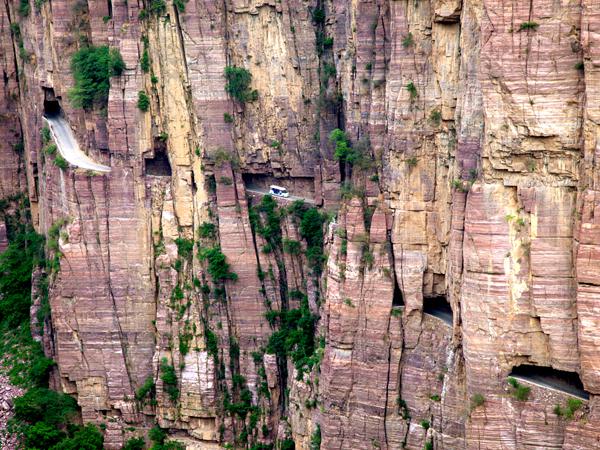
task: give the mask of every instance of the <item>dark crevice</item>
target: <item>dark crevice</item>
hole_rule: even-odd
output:
[[[398,283],[398,279],[396,278],[394,283],[394,287],[393,298],[392,307],[400,307],[405,305],[402,293]]]

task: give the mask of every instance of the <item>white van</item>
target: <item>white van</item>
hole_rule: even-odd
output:
[[[290,196],[286,188],[280,186],[274,185],[270,185],[270,189],[269,193],[272,195],[278,196],[286,198]]]

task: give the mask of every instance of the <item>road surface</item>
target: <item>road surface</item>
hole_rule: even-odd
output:
[[[425,308],[423,311],[424,313],[435,317],[441,319],[445,323],[451,326],[453,325],[453,321],[452,312],[441,308]]]
[[[89,170],[100,172],[110,172],[111,168],[107,166],[96,163],[81,150],[77,142],[69,125],[63,117],[59,115],[52,116],[43,116],[48,125],[59,152],[62,157],[73,166]]]
[[[315,204],[314,199],[303,197],[295,196],[290,194],[289,197],[285,197],[274,195],[272,195],[273,198],[292,202],[299,200],[303,201],[310,204]],[[260,189],[255,186],[247,186],[246,191],[254,194],[263,195],[269,195],[269,191],[265,189]]]
[[[589,394],[585,391],[559,378],[534,374],[525,376],[526,375],[516,375],[512,374],[508,376],[516,379],[516,380],[525,382],[544,388],[548,388],[558,392],[563,393],[585,400],[589,400]]]

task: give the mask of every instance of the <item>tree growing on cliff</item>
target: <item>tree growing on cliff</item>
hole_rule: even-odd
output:
[[[70,90],[68,94],[73,106],[87,110],[91,110],[94,106],[105,107],[108,100],[108,96],[110,87],[110,77],[121,75],[125,67],[124,62],[118,49],[111,49],[107,46],[89,46],[82,48],[75,53],[71,60],[71,68],[75,82],[74,87]]]
[[[228,94],[241,103],[256,101],[258,97],[258,91],[250,89],[250,85],[252,80],[252,75],[247,69],[235,66],[227,66],[225,69],[226,84],[225,89]]]

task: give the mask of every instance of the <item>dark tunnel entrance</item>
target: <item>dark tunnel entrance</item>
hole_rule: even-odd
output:
[[[55,96],[53,88],[44,88],[44,115],[48,117],[52,117],[60,115],[62,110],[61,108],[59,99]]]
[[[401,307],[405,306],[404,299],[403,301],[403,296],[398,284],[397,280],[396,278],[394,285],[393,300],[392,307]]]
[[[558,390],[585,399],[589,399],[589,393],[585,391],[582,381],[577,373],[559,370],[545,366],[521,365],[513,368],[509,376],[532,382]]]
[[[156,149],[153,158],[145,158],[145,171],[146,175],[159,176],[171,176],[172,172],[167,153],[165,149]]]
[[[440,319],[448,325],[452,325],[453,321],[453,312],[447,300],[446,296],[437,296],[435,297],[424,298],[423,305],[423,312],[427,314],[431,315]]]

